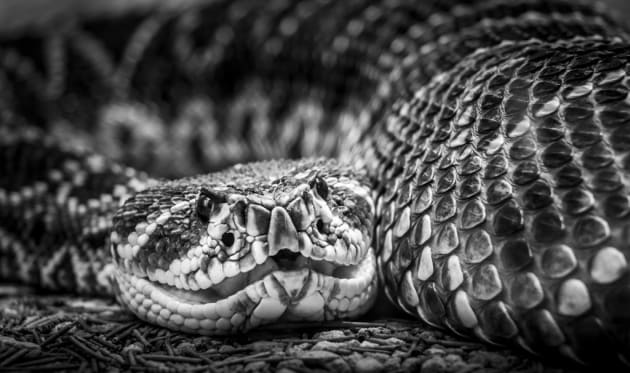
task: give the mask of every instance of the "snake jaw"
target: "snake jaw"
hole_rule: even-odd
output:
[[[366,187],[351,178],[335,175],[325,177],[319,172],[314,175],[304,173],[270,178],[254,186],[267,192],[245,192],[234,187],[189,181],[183,189],[166,184],[155,190],[147,190],[135,196],[122,208],[112,235],[112,250],[118,264],[116,278],[120,301],[142,318],[174,329],[205,334],[219,334],[247,329],[278,320],[324,320],[355,316],[366,311],[375,297],[377,276],[375,270],[376,262],[371,245],[370,221],[374,213]],[[149,211],[144,219],[132,220],[127,217],[137,215],[137,205]],[[188,312],[190,308],[207,307],[206,311]]]
[[[370,251],[360,268],[361,275],[351,279],[341,279],[325,275],[307,268],[291,271],[275,271],[224,298],[209,302],[203,295],[162,286],[155,282],[120,271],[115,275],[118,300],[141,318],[153,323],[176,330],[207,335],[226,334],[246,330],[278,321],[294,321],[299,320],[322,321],[356,316],[368,310],[373,304],[377,288],[373,252]]]

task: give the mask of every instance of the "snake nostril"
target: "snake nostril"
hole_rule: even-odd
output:
[[[280,268],[285,269],[291,269],[296,267],[297,261],[301,254],[291,251],[287,249],[281,249],[277,254],[273,256],[273,258]]]
[[[325,180],[318,176],[311,182],[311,187],[313,188],[314,187],[318,195],[325,200],[328,198],[329,192],[329,188]]]
[[[323,221],[321,219],[317,219],[316,224],[316,228],[318,232],[324,234],[325,232],[325,227]]]
[[[234,243],[235,239],[234,234],[230,232],[227,232],[223,234],[221,238],[222,243],[227,247],[231,247]]]

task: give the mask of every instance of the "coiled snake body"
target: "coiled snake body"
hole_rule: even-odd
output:
[[[142,319],[173,329],[205,334],[225,334],[280,320],[321,320],[359,316],[375,302],[378,277],[392,302],[431,325],[490,342],[518,346],[540,354],[561,354],[582,362],[630,360],[630,280],[628,269],[630,221],[629,40],[626,31],[598,9],[566,1],[439,1],[383,0],[238,1],[215,1],[182,12],[126,15],[115,18],[67,24],[52,31],[23,33],[0,44],[0,103],[2,127],[0,142],[0,275],[45,287],[87,293],[114,292],[121,303]],[[180,178],[217,169],[231,163],[282,157],[295,159],[242,164],[217,173]],[[123,164],[174,180],[153,179]]]

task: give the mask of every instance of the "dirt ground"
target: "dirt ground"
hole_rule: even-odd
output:
[[[352,322],[342,321],[319,324],[285,324],[266,327],[246,334],[220,338],[202,337],[173,332],[141,322],[111,301],[61,296],[1,296],[2,291],[24,293],[24,288],[0,288],[0,372],[42,371],[153,371],[268,372],[297,373],[334,371],[338,373],[413,372],[437,373],[442,372],[489,372],[552,373],[576,372],[576,367],[566,369],[566,363],[552,362],[546,364],[518,353],[460,338],[429,328],[417,321],[406,319],[378,319]]]

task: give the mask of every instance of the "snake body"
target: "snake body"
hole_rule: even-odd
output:
[[[178,330],[206,334],[231,333],[278,320],[324,320],[362,315],[375,301],[378,276],[390,301],[429,324],[492,343],[511,345],[549,356],[561,354],[579,362],[630,361],[629,188],[630,162],[629,38],[626,30],[599,9],[566,1],[437,1],[424,4],[409,0],[214,1],[180,12],[123,15],[117,18],[73,23],[42,36],[35,31],[0,44],[0,104],[3,127],[0,140],[0,275],[45,287],[85,293],[114,292],[121,303],[144,320]],[[231,163],[282,157],[294,159],[241,164],[220,172],[165,181],[145,175],[176,177],[206,172]]]

